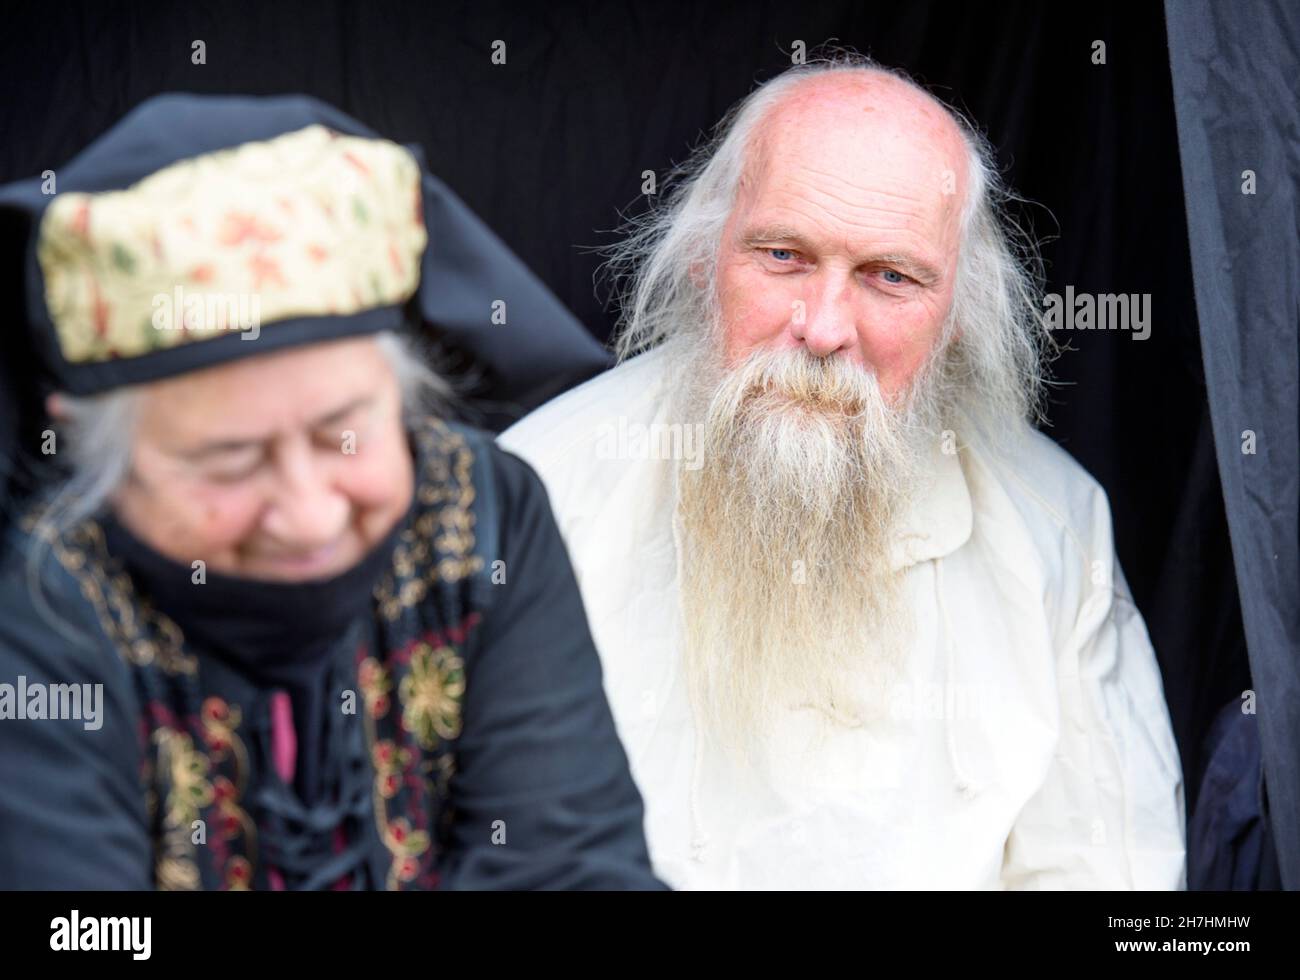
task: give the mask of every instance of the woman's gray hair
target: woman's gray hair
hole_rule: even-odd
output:
[[[101,394],[82,397],[60,395],[63,417],[58,425],[59,457],[65,461],[66,476],[35,513],[32,546],[27,553],[27,576],[34,603],[48,611],[39,585],[41,565],[51,543],[84,519],[98,513],[129,474],[139,405],[143,393],[140,386],[126,386]],[[426,414],[447,412],[454,398],[452,386],[429,366],[428,356],[409,335],[385,330],[374,337],[398,380],[406,424]]]
[[[624,226],[622,240],[607,251],[606,273],[612,277],[621,314],[616,349],[620,361],[715,320],[718,308],[716,273],[723,229],[732,210],[749,155],[764,118],[793,89],[811,77],[840,73],[887,75],[900,80],[934,100],[957,124],[968,150],[968,189],[961,214],[959,255],[952,307],[943,336],[949,355],[940,366],[946,382],[959,388],[956,406],[985,429],[996,429],[1008,419],[1035,419],[1039,416],[1045,357],[1052,345],[1041,319],[1042,264],[1035,242],[1007,215],[1006,204],[1017,199],[1002,182],[990,143],[963,115],[935,98],[901,71],[881,66],[866,56],[843,52],[790,68],[737,103],[718,124],[712,137],[669,175],[664,193],[647,213]]]

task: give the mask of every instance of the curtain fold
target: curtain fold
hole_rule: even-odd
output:
[[[1164,0],[1195,297],[1215,442],[1245,628],[1271,823],[1284,887],[1300,887],[1300,430],[1300,4],[1277,2],[1214,3],[1209,0]]]

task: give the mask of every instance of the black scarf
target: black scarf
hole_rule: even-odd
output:
[[[373,589],[391,564],[398,538],[412,515],[410,508],[404,518],[355,566],[331,578],[288,583],[255,580],[206,571],[204,584],[193,583],[194,569],[164,556],[137,538],[110,514],[100,519],[109,553],[121,558],[141,592],[181,628],[187,642],[233,666],[238,672],[261,685],[293,687],[316,675],[325,657],[355,621],[372,610]]]

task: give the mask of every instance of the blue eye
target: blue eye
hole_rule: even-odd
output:
[[[907,277],[892,269],[886,269],[882,271],[886,277],[897,277],[895,278],[887,278],[886,281],[896,285],[902,284],[907,281]]]
[[[795,253],[791,250],[785,249],[769,249],[769,254],[778,261],[783,262],[789,261],[795,257]]]

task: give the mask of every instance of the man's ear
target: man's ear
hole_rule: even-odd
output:
[[[65,401],[62,393],[55,391],[46,396],[45,402],[45,406],[47,414],[56,421],[63,422],[68,419],[68,413]]]

